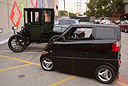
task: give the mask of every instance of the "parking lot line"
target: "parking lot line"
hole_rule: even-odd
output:
[[[72,79],[78,76],[72,76],[70,77],[69,77],[63,80],[57,82],[50,85],[48,86],[55,86],[62,83]]]
[[[31,65],[33,64],[24,64],[26,65],[22,65],[9,68],[0,70],[0,72],[5,71],[12,69],[18,68]]]
[[[120,82],[121,81],[114,81],[114,83],[116,83],[122,86],[128,86],[128,84]]]
[[[27,61],[20,59],[19,59],[12,57],[1,55],[0,56],[1,57],[8,58],[14,60],[20,61],[26,63],[35,65],[40,66],[40,64],[32,62]]]

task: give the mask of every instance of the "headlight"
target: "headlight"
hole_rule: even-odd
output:
[[[16,30],[17,28],[18,27],[14,26],[13,25],[12,30]]]

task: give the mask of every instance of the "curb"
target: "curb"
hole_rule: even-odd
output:
[[[1,40],[0,45],[5,43],[8,42],[9,39],[7,39],[2,41]]]

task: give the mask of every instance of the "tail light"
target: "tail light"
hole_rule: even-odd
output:
[[[85,30],[82,31],[85,32]]]
[[[120,42],[118,41],[114,43],[113,43],[112,47],[112,51],[119,51],[120,47]]]
[[[104,23],[106,23],[105,21]]]
[[[112,23],[111,21],[110,23]]]

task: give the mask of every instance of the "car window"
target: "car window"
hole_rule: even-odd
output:
[[[28,22],[28,14],[26,10],[25,12],[25,24],[29,23]]]
[[[114,37],[114,28],[104,27],[97,27],[96,32],[96,39],[114,39],[115,35]]]
[[[29,23],[33,24],[31,25],[36,25],[40,24],[40,12],[35,12],[31,11],[30,13],[29,11],[29,20],[28,18]]]
[[[69,22],[71,21],[67,20],[59,20],[59,25],[69,25],[70,23]]]
[[[52,14],[51,11],[43,11],[44,14],[41,16],[45,16],[45,22],[48,23],[46,22],[51,22],[51,18]]]
[[[86,28],[80,27],[76,28],[78,27],[73,27],[73,28],[69,30],[67,34],[64,36],[68,39],[66,40],[91,40],[93,35],[92,33],[93,29],[91,28]]]
[[[58,23],[59,25],[65,25],[76,24],[76,21],[74,20],[59,20],[59,23],[57,21],[56,24]]]
[[[64,32],[67,28],[66,27],[62,27],[62,32]]]
[[[58,26],[54,26],[53,31],[62,32],[61,29],[62,28]]]
[[[39,12],[35,12],[35,20],[34,18],[35,22],[39,22]],[[31,12],[31,14],[32,14],[32,13]]]
[[[59,24],[59,20],[54,20],[54,24]]]
[[[70,20],[70,24],[75,24],[76,22],[74,20]]]

